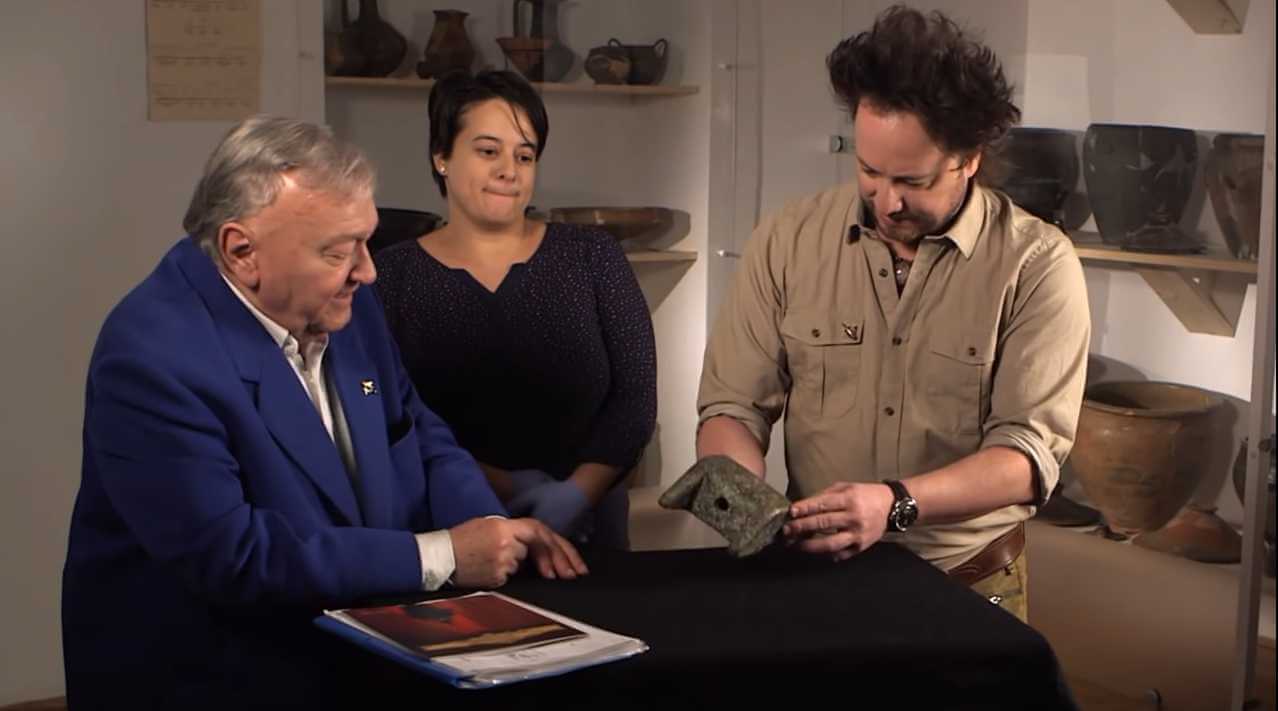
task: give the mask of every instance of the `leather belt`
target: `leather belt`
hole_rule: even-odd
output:
[[[1025,546],[1025,526],[1022,521],[1009,531],[988,544],[973,558],[949,571],[948,575],[955,581],[969,586],[1007,567],[1021,554]]]

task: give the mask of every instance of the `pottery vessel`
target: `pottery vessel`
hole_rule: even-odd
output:
[[[475,57],[475,51],[465,28],[465,20],[469,13],[457,10],[435,10],[435,22],[425,50],[423,60],[417,64],[417,75],[424,79],[437,78],[453,71],[469,71]]]
[[[1155,382],[1110,382],[1088,387],[1079,418],[1076,441],[1070,460],[1089,499],[1100,509],[1109,527],[1118,533],[1127,535],[1161,528],[1186,504],[1209,465],[1215,439],[1222,435],[1219,416],[1224,401],[1217,395],[1191,386]]]
[[[1154,126],[1107,124],[1092,124],[1087,129],[1084,139],[1084,175],[1090,204],[1103,241],[1128,250],[1167,253],[1193,253],[1205,250],[1202,241],[1186,232],[1179,224],[1194,184],[1197,161],[1196,133],[1188,129]]]

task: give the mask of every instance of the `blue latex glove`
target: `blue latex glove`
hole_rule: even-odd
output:
[[[521,469],[509,471],[508,476],[512,486],[512,500],[522,494],[539,486],[557,481],[554,477],[538,469]]]
[[[570,480],[559,481],[552,480],[518,494],[508,502],[507,507],[512,516],[520,517],[529,516],[539,520],[563,536],[569,536],[590,505],[584,492]]]

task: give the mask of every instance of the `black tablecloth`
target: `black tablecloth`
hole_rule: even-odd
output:
[[[368,698],[394,696],[425,708],[721,708],[729,699],[784,700],[787,706],[810,701],[832,701],[840,708],[1073,708],[1053,652],[1040,634],[897,545],[883,544],[840,564],[774,548],[752,558],[737,561],[721,549],[632,553],[589,551],[590,576],[574,581],[550,581],[532,577],[518,577],[501,590],[505,594],[608,630],[644,639],[652,649],[637,657],[553,678],[476,691],[458,691],[368,654],[380,677]]]

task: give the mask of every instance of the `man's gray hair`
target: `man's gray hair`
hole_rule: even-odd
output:
[[[254,116],[243,121],[229,131],[208,159],[183,221],[183,227],[209,256],[220,263],[221,259],[216,241],[221,225],[249,217],[273,203],[284,183],[284,176],[291,173],[309,188],[333,191],[344,196],[375,188],[375,171],[364,153],[354,146],[336,138],[328,128],[294,119],[268,116]]]

